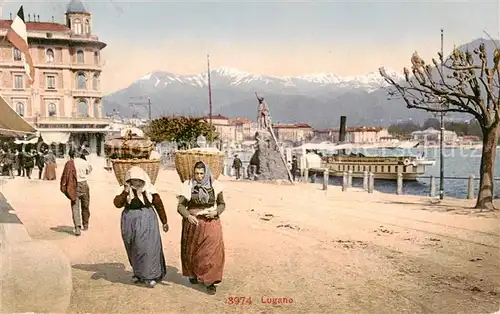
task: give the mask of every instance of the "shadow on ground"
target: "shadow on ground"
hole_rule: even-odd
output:
[[[59,226],[55,227],[49,228],[53,231],[61,233],[65,233],[73,235],[74,233],[74,227],[68,226]]]
[[[137,285],[132,282],[133,272],[126,270],[124,263],[98,263],[96,264],[78,264],[72,265],[72,268],[94,273],[91,277],[91,279],[96,280],[103,279],[112,283],[119,283],[129,285]],[[182,276],[177,268],[172,266],[167,266],[167,274],[162,283],[168,282],[180,285],[200,291],[205,291],[201,285],[193,285],[189,283],[188,279]]]
[[[467,215],[483,217],[490,218],[498,218],[499,210],[491,211],[483,211],[474,209],[474,207],[469,205],[460,205],[455,203],[441,202],[440,200],[428,199],[420,199],[422,200],[410,201],[381,201],[377,203],[400,205],[404,205],[411,206],[420,205],[421,210],[441,212],[450,212],[454,214],[463,215]]]

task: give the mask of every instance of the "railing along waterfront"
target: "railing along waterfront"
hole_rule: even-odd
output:
[[[445,176],[443,180],[467,180],[467,199],[474,199],[475,189],[474,182],[480,180],[472,174],[467,177],[463,176]],[[307,182],[311,182],[310,172],[319,173],[323,172],[323,188],[325,191],[328,187],[328,180],[330,176],[328,169],[320,169],[313,168],[309,169],[304,169],[301,175],[302,181]],[[363,174],[363,184],[362,188],[369,193],[373,193],[375,186],[375,177],[374,173],[365,171]],[[440,177],[421,175],[423,176],[417,176],[417,179],[426,179],[430,180],[428,196],[433,197],[437,196],[436,189],[436,179]],[[342,181],[342,191],[346,191],[350,188],[352,188],[352,182],[353,176],[352,171],[343,172]],[[396,182],[396,195],[403,195],[403,174],[398,172]],[[500,181],[500,178],[494,178],[493,181]]]

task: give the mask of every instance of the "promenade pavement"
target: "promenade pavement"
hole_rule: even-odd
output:
[[[199,313],[204,312],[243,313],[492,313],[500,308],[500,225],[497,213],[471,214],[469,207],[473,204],[466,200],[437,203],[426,198],[390,195],[379,193],[370,194],[354,189],[344,192],[333,186],[325,193],[319,185],[299,183],[294,186],[273,185],[253,182],[240,182],[221,177],[228,206],[222,217],[226,251],[225,277],[215,296],[208,296],[202,287],[191,285],[180,273],[180,245],[181,219],[176,212],[176,192],[181,182],[174,170],[162,170],[156,185],[164,202],[169,219],[170,231],[161,235],[168,266],[167,279],[153,289],[135,285],[131,281],[131,271],[120,235],[120,209],[114,208],[112,201],[118,187],[113,173],[105,172],[103,159],[93,157],[94,171],[90,177],[91,203],[90,229],[80,237],[74,237],[69,202],[59,191],[59,182],[20,178],[4,180],[0,189],[26,227],[31,237],[56,243],[72,262],[73,286],[69,313]],[[61,160],[57,170],[59,179],[63,164]],[[241,299],[243,304],[232,304]]]

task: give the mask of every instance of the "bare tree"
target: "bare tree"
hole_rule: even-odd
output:
[[[442,54],[438,52],[439,60],[432,59],[432,65],[425,63],[415,51],[411,59],[411,69],[404,68],[404,83],[389,76],[383,67],[379,69],[380,74],[390,86],[389,91],[389,98],[399,97],[405,101],[408,108],[422,109],[431,112],[454,112],[470,114],[477,120],[481,127],[483,139],[482,155],[480,169],[480,181],[479,192],[476,204],[477,209],[491,210],[495,209],[493,203],[494,166],[500,119],[500,70],[499,66],[500,52],[498,48],[493,50],[492,59],[489,59],[483,42],[471,52],[455,48],[450,56],[445,59]]]

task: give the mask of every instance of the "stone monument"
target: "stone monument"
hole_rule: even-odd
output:
[[[251,179],[261,181],[288,182],[292,183],[291,177],[284,158],[277,144],[276,138],[274,136],[269,116],[269,110],[265,102],[264,97],[260,97],[255,93],[259,102],[258,111],[258,117],[257,122],[258,126],[258,130],[255,134],[255,138],[256,142],[255,147],[255,151],[250,161],[250,171],[249,175]]]

